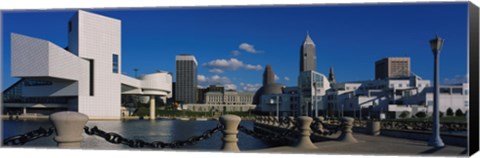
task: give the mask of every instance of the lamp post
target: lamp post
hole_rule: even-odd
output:
[[[440,132],[439,111],[439,59],[440,51],[444,42],[444,39],[439,38],[441,37],[436,36],[434,39],[430,40],[430,43],[431,47],[434,57],[434,95],[433,100],[434,98],[433,113],[433,122],[432,135],[428,143],[429,146],[438,147],[442,147],[445,145],[440,137]]]
[[[272,98],[270,100],[270,104],[272,104],[272,105],[276,103],[276,117],[279,118],[279,97],[277,94],[275,100]]]
[[[315,117],[318,117],[318,106],[317,101],[318,103],[317,96],[317,91],[318,83],[316,82],[314,82],[314,97],[315,111]]]

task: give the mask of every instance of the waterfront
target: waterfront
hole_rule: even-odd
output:
[[[205,131],[215,128],[219,122],[217,121],[193,121],[171,120],[158,120],[154,121],[144,120],[130,120],[128,121],[89,121],[86,126],[90,127],[97,126],[98,128],[107,132],[114,132],[131,139],[140,139],[149,142],[156,141],[171,142],[179,140],[185,140],[192,136],[196,136],[200,135]],[[5,120],[3,122],[3,138],[25,133],[42,127],[47,128],[52,126],[47,120],[39,121]],[[102,138],[84,134],[85,140],[80,147],[83,149],[124,149],[137,150],[124,145],[110,144]],[[217,131],[210,139],[198,142],[199,143],[193,145],[184,147],[176,150],[185,150],[219,151],[222,144],[222,133]],[[271,146],[262,141],[239,131],[238,138],[239,140],[238,145],[241,151],[267,148]],[[21,147],[51,148],[56,148],[56,144],[53,140],[53,136],[50,137],[42,138],[28,143]],[[241,125],[253,130],[253,121],[242,121]]]

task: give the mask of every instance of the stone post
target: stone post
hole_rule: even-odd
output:
[[[155,98],[152,94],[152,96],[150,96],[150,118],[148,119],[153,120],[157,119],[156,118],[155,113]]]
[[[232,152],[238,152],[240,151],[237,144],[238,140],[237,138],[238,130],[237,130],[241,120],[241,118],[235,115],[229,115],[231,114],[227,115],[224,115],[220,117],[220,123],[224,126],[223,135],[224,135],[222,141],[223,139],[222,149],[223,151]]]
[[[88,120],[89,119],[87,115],[75,112],[67,111],[65,112],[59,112],[52,114],[49,118],[51,122],[52,122],[56,129],[56,135],[53,139],[56,141],[59,148],[80,148],[81,143],[84,138],[81,134],[84,132],[84,128]]]
[[[354,119],[350,117],[345,117],[341,119],[343,127],[342,128],[342,132],[338,139],[339,141],[344,142],[353,143],[357,143],[358,141],[353,137],[352,132],[353,123]]]
[[[318,121],[318,126],[316,127],[317,129],[316,128],[317,131],[324,132],[325,130],[323,126],[324,118],[325,117],[320,116],[318,117],[316,117],[314,118],[317,123]]]
[[[299,126],[298,128],[300,132],[300,137],[296,145],[297,148],[308,149],[317,149],[317,147],[311,142],[310,135],[311,130],[310,126],[312,122],[313,121],[311,117],[305,116],[299,116],[296,121]]]
[[[367,124],[367,129],[369,134],[372,135],[376,136],[380,135],[381,126],[380,125],[380,121],[373,120],[369,120]]]

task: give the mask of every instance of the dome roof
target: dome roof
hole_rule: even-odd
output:
[[[260,97],[263,95],[277,94],[281,94],[283,93],[283,89],[284,85],[283,84],[273,83],[274,84],[269,84],[266,86],[264,86],[257,90],[257,91],[254,96],[253,101],[254,104],[259,104],[260,100]]]

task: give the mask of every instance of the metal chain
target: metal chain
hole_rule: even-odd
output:
[[[224,127],[223,125],[219,124],[214,128],[210,130],[205,131],[202,135],[198,136],[194,136],[182,141],[175,141],[171,143],[167,143],[160,141],[155,141],[150,143],[142,140],[136,139],[131,139],[125,138],[122,136],[116,133],[112,132],[108,133],[102,130],[98,129],[97,125],[90,129],[88,126],[84,127],[85,133],[89,135],[95,135],[103,138],[108,142],[114,144],[121,144],[126,145],[133,148],[152,148],[156,149],[171,148],[178,148],[189,145],[192,145],[204,140],[211,138],[215,133],[220,131],[225,128]]]
[[[333,128],[327,128],[327,125],[321,122],[317,121],[315,121],[311,126],[312,131],[315,133],[323,135],[331,135],[336,133],[341,130],[341,129],[343,125],[343,123],[342,123],[339,125],[337,125]],[[322,127],[326,129],[326,131],[322,131],[318,130],[318,126],[324,126]]]
[[[45,129],[42,127],[39,128],[39,129],[23,134],[10,137],[3,140],[3,145],[6,146],[18,146],[23,145],[29,142],[43,137],[47,137],[51,136],[54,132],[55,131],[55,127],[51,127],[47,129]]]
[[[297,126],[294,126],[280,134],[270,135],[272,134],[264,134],[256,132],[245,127],[246,126],[239,125],[238,130],[248,135],[270,142],[281,143],[285,143],[285,138],[289,135],[290,135],[295,131],[296,127]]]

